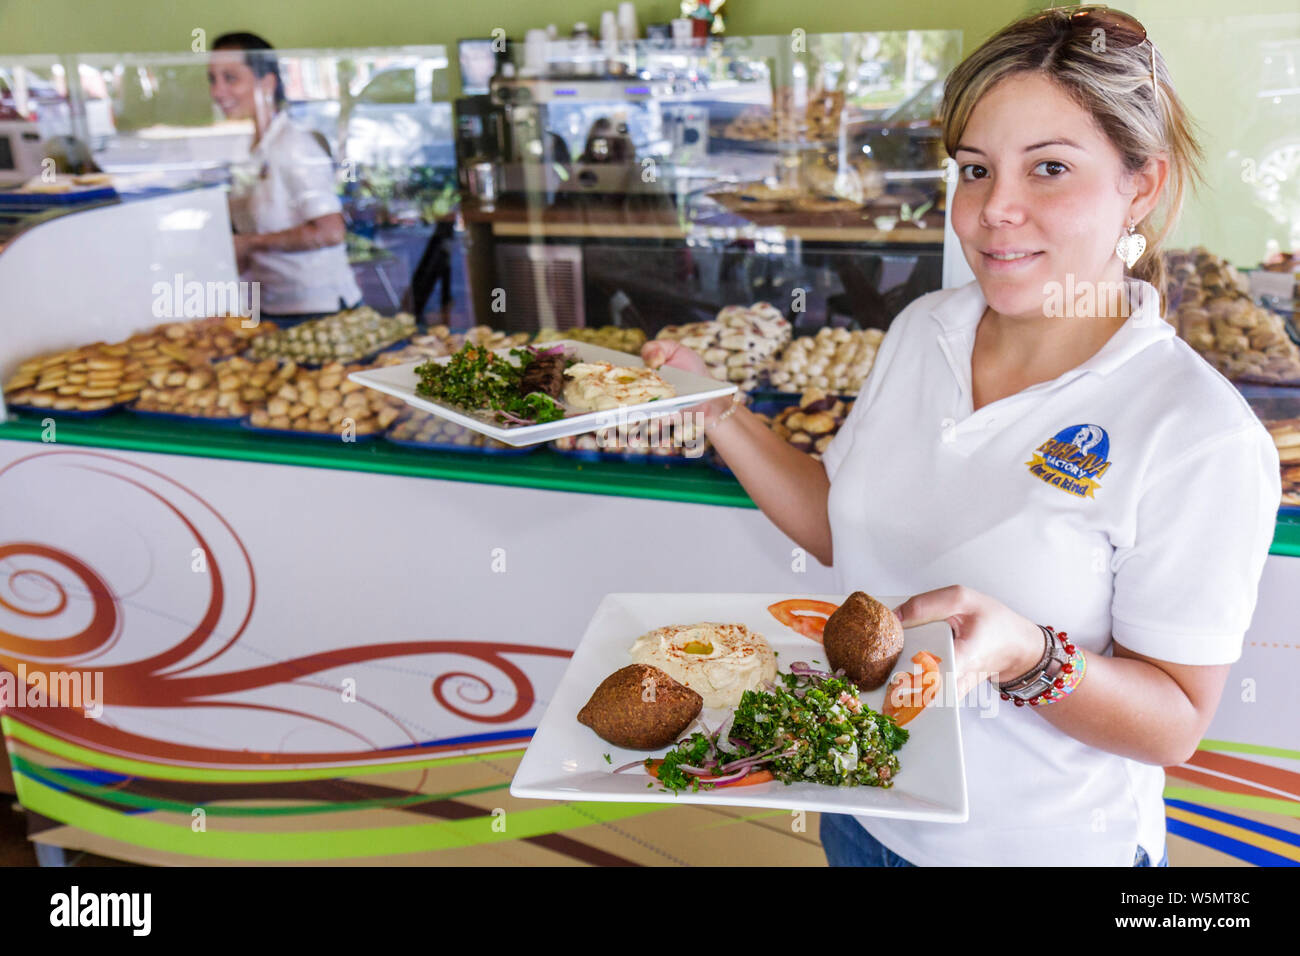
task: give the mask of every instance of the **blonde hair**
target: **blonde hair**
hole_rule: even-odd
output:
[[[1162,246],[1178,221],[1187,187],[1202,179],[1199,167],[1204,153],[1193,132],[1193,122],[1174,89],[1162,56],[1150,41],[1135,43],[1136,35],[1125,37],[1122,29],[1104,30],[1098,40],[1096,21],[1083,21],[1090,29],[1081,28],[1071,20],[1072,8],[1028,15],[1004,27],[960,63],[946,79],[941,111],[943,144],[952,157],[978,101],[1000,81],[1016,74],[1036,73],[1047,77],[1090,114],[1119,153],[1126,171],[1135,174],[1157,153],[1169,158],[1169,175],[1154,211],[1136,226],[1146,240],[1146,251],[1129,273],[1153,284],[1159,293],[1162,314],[1168,304]],[[1153,89],[1152,60],[1159,97]]]

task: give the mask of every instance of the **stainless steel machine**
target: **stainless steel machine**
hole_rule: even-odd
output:
[[[713,90],[702,74],[684,71],[682,75],[648,79],[638,76],[494,77],[487,97],[469,97],[456,102],[463,169],[475,162],[491,161],[495,166],[495,186],[498,194],[555,197],[586,195],[659,197],[667,201],[720,179],[718,168],[707,163],[710,110],[720,96],[730,105],[738,95],[763,103],[771,96],[765,84],[748,84],[742,89],[729,82],[724,90]],[[469,179],[463,184],[473,192]]]

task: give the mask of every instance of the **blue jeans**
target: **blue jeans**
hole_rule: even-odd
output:
[[[912,867],[914,864],[891,851],[872,836],[851,815],[822,813],[820,819],[819,835],[830,866],[885,867]],[[1152,866],[1145,850],[1138,846],[1133,866],[1138,867]],[[1168,867],[1167,848],[1158,866]]]

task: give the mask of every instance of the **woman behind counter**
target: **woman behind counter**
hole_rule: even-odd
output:
[[[342,206],[336,193],[333,160],[311,133],[294,127],[283,107],[286,100],[278,63],[269,43],[253,33],[227,33],[215,41],[208,71],[210,95],[228,119],[252,119],[254,132],[249,158],[232,171],[230,206],[237,266],[242,280],[260,282],[261,316],[286,324],[358,306],[363,298],[347,260]]]

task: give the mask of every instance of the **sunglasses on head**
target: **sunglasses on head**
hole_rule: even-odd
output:
[[[1068,20],[1072,26],[1098,26],[1105,30],[1112,30],[1131,40],[1133,45],[1139,44],[1147,38],[1145,27],[1135,18],[1121,11],[1112,9],[1104,5],[1083,5],[1081,6],[1058,6],[1045,9],[1037,19],[1046,19],[1059,14],[1068,13]]]
[[[1151,71],[1153,95],[1156,91],[1155,46],[1149,39],[1145,27],[1135,18],[1121,11],[1112,9],[1104,5],[1086,5],[1082,6],[1058,6],[1045,9],[1035,20],[1054,19],[1060,14],[1068,14],[1067,20],[1072,28],[1101,29],[1107,42],[1111,42],[1113,36],[1125,41],[1124,46],[1137,46],[1147,41],[1151,48]]]

